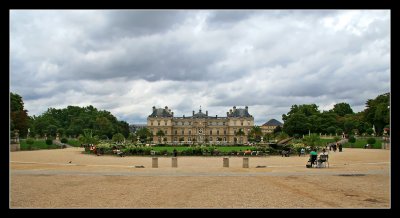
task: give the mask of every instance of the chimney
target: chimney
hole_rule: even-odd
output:
[[[166,107],[165,105],[165,109],[168,109],[167,105]]]
[[[156,107],[154,106],[152,108],[154,112],[156,109]]]
[[[206,116],[208,116],[208,111],[206,111]]]
[[[218,115],[216,115],[216,118],[218,118]]]
[[[245,110],[248,111],[248,106],[245,106]]]
[[[233,111],[236,111],[236,106],[233,106]]]
[[[227,118],[229,116],[229,112],[227,112]]]
[[[195,112],[193,109],[193,117],[195,113]]]
[[[185,118],[185,115],[183,115],[183,118]]]

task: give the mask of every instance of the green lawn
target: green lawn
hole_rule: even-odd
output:
[[[68,142],[66,144],[70,145],[74,147],[80,147],[81,143],[79,140],[75,139],[68,139]]]
[[[356,141],[353,145],[352,148],[364,148],[364,144],[365,146],[367,143],[367,139],[356,139]],[[378,138],[374,138],[376,139],[376,143],[372,145],[372,148],[379,149],[381,148],[382,140],[383,139]],[[345,143],[343,146],[346,148],[350,148],[351,147],[351,143]]]
[[[30,149],[29,146],[26,142],[27,141],[23,139],[21,140],[20,141],[20,146],[21,150],[31,150],[48,149],[55,149],[60,148],[60,146],[52,144],[53,145],[47,145],[45,142],[45,140],[35,140]]]
[[[159,147],[155,146],[151,148],[156,151],[160,151],[167,150],[168,152],[172,152],[175,148],[178,152],[191,148],[193,149],[196,147],[179,146],[175,147],[171,146],[163,146]],[[222,146],[220,147],[215,147],[221,152],[238,151],[242,150],[243,151],[247,150],[248,149],[253,148],[249,146],[231,146],[233,147],[226,146]],[[209,147],[205,147],[206,149],[211,148]]]

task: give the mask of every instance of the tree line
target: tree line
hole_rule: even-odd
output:
[[[25,138],[28,134],[28,128],[30,137],[55,137],[58,132],[60,137],[77,137],[84,134],[84,131],[90,131],[101,139],[111,139],[114,134],[120,133],[125,137],[129,137],[129,124],[124,121],[120,121],[108,111],[97,109],[91,105],[86,107],[70,106],[62,109],[48,108],[48,110],[39,116],[28,116],[27,110],[24,110],[22,97],[19,95],[14,93],[10,93],[11,121],[10,127],[12,131],[17,129],[19,131],[20,137]]]
[[[48,110],[39,116],[29,116],[28,111],[24,109],[24,105],[21,95],[10,92],[10,131],[18,130],[21,138],[25,138],[28,134],[28,128],[30,137],[55,137],[57,133],[62,137],[77,137],[89,131],[95,136],[100,139],[111,139],[115,134],[119,133],[126,138],[135,141],[138,137],[141,142],[151,140],[153,134],[146,128],[141,129],[135,134],[129,134],[129,124],[124,121],[120,121],[113,115],[109,112],[104,110],[99,110],[90,105],[86,107],[72,106],[62,109],[48,108]],[[291,136],[298,136],[310,133],[335,134],[341,135],[343,132],[350,135],[357,134],[361,135],[365,133],[372,134],[374,126],[376,135],[382,135],[384,127],[389,127],[390,121],[390,93],[386,93],[366,101],[366,109],[355,114],[349,104],[343,102],[334,105],[333,109],[326,111],[319,111],[317,104],[311,104],[293,105],[288,113],[281,116],[284,122],[283,129],[277,128],[273,133],[287,134]],[[269,139],[262,135],[260,127],[255,126],[249,134],[249,140],[259,142],[261,138]],[[158,136],[163,137],[159,132]]]
[[[384,128],[388,128],[390,123],[390,93],[386,93],[376,97],[375,99],[368,99],[366,102],[366,108],[362,111],[355,114],[349,104],[343,102],[334,105],[333,109],[320,112],[316,104],[311,104],[293,105],[288,113],[282,115],[282,119],[284,122],[283,131],[292,136],[304,135],[309,133],[336,134],[340,135],[344,132],[345,134],[352,135],[356,134],[361,135],[365,133],[370,135],[375,131],[375,135],[382,135]]]

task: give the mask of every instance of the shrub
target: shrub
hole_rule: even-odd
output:
[[[67,143],[68,141],[66,138],[62,138],[61,141],[61,143]]]
[[[45,141],[47,145],[52,145],[53,143],[52,139],[46,139],[46,141]]]
[[[368,144],[372,145],[376,143],[376,139],[374,138],[368,138],[367,141]]]
[[[30,145],[34,144],[34,140],[32,138],[28,138],[26,141],[27,144]]]
[[[373,129],[372,128],[368,128],[366,131],[367,134],[370,135],[373,133]]]
[[[356,139],[354,136],[350,136],[348,142],[353,143],[355,143]]]

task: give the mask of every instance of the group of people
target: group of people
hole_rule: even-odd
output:
[[[335,153],[338,147],[340,153],[341,151],[342,153],[342,148],[343,148],[341,143],[334,143],[329,145],[329,150],[332,151],[332,149]]]
[[[317,151],[316,153],[316,149],[313,149],[310,153],[310,158],[308,162],[309,162],[310,166],[311,167],[312,167],[314,163],[321,164],[324,160],[321,159],[321,158],[317,160],[318,156]],[[324,155],[328,156],[329,154],[329,152],[324,148],[320,154],[321,155],[319,156]]]

